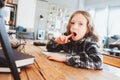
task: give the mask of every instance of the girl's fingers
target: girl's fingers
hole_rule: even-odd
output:
[[[73,33],[71,33],[71,34],[66,37],[68,38],[72,37]]]
[[[61,38],[61,41],[64,41],[64,38]]]
[[[68,39],[66,36],[65,41],[66,44],[68,40]]]
[[[71,34],[67,36],[63,36],[59,37],[61,43],[66,43],[70,42],[69,38],[72,37],[73,34],[71,32]]]
[[[65,40],[65,36],[61,36],[60,39],[62,42]]]
[[[47,57],[48,59],[52,59],[51,55],[48,55]]]
[[[49,55],[48,59],[52,59]]]
[[[67,41],[70,42],[70,40]]]
[[[66,43],[70,42],[69,38],[72,37],[73,34],[71,34],[67,36],[65,40],[65,44]]]

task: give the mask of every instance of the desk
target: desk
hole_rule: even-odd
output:
[[[26,45],[25,44],[24,50],[22,51],[25,51],[27,55],[28,54],[35,56],[35,61],[33,65],[30,65],[26,67],[22,68],[20,75],[21,79],[22,80],[120,80],[120,77],[115,76],[114,73],[110,73],[104,70],[98,71],[100,70],[92,70],[84,69],[76,68],[66,65],[66,64],[54,61],[48,60],[45,55],[42,54],[41,51],[45,50],[45,47],[40,46]],[[6,74],[0,73],[0,80],[13,80],[12,76],[10,75],[12,74]]]

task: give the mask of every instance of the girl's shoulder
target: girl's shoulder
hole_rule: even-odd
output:
[[[85,42],[86,46],[97,45],[98,45],[97,42],[89,39],[85,39],[84,44]]]

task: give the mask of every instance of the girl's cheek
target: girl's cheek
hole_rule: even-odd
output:
[[[70,32],[74,31],[72,30],[74,29],[70,28]]]
[[[70,29],[71,33],[72,32],[75,30],[72,26]]]

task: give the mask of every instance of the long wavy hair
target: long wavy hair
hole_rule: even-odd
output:
[[[82,14],[87,20],[87,27],[89,28],[89,32],[85,34],[84,38],[88,38],[89,36],[90,39],[95,41],[98,42],[99,40],[97,33],[95,31],[93,22],[91,16],[87,11],[83,11],[79,10],[79,11],[74,12],[71,16],[68,22],[66,33],[69,34],[70,34],[70,26],[71,28],[70,24],[73,17],[77,14]]]

